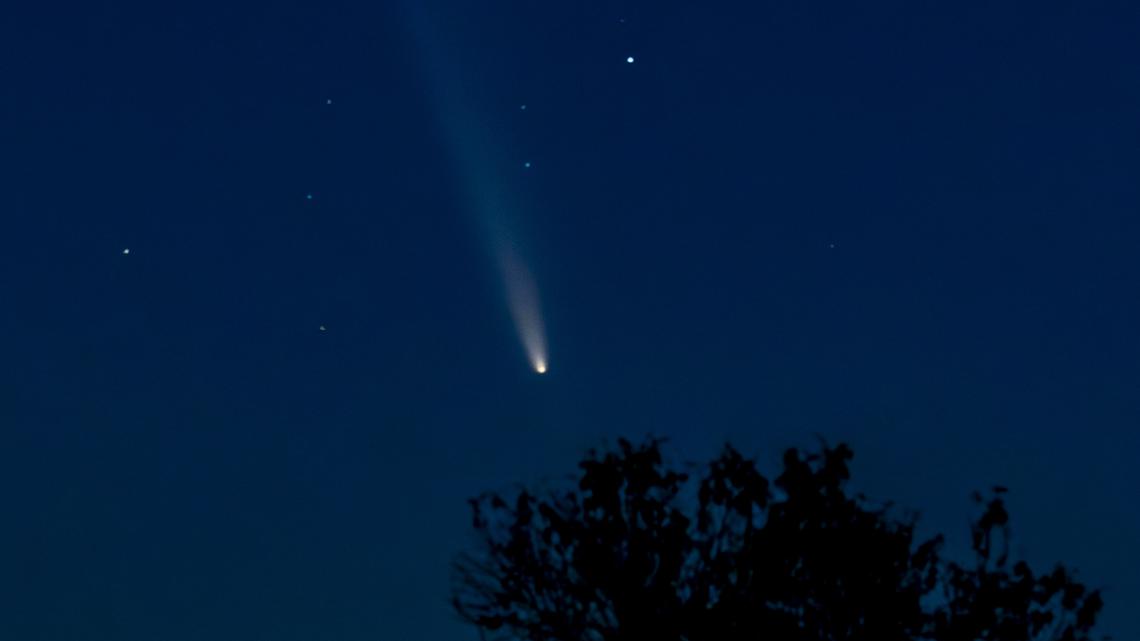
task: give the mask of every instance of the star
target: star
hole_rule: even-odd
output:
[[[307,201],[308,200],[312,200],[313,199],[313,195],[310,193],[309,192],[306,196]]]
[[[327,99],[326,101],[326,105],[330,105],[332,104],[332,100],[331,99]]]
[[[527,106],[526,104],[522,104],[521,106],[520,104],[520,110],[524,110],[524,112],[527,108]]]
[[[530,168],[531,166],[531,162],[527,161],[528,162],[524,162],[524,168]]]
[[[634,63],[635,59],[633,56],[629,56],[626,58],[626,62],[630,64]]]
[[[127,255],[130,253],[130,249],[128,248],[124,248],[122,252],[123,255]]]
[[[320,325],[319,327],[319,331],[321,332],[325,332],[326,331],[326,327],[324,325]]]

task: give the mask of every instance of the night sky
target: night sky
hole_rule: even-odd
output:
[[[1063,560],[1106,596],[1102,630],[1122,639],[1140,639],[1140,512],[1135,503],[1140,485],[1140,8],[1134,2],[863,2],[388,0],[383,2],[163,3],[94,2],[6,8],[0,34],[0,638],[16,641],[133,640],[475,640],[448,608],[448,561],[469,539],[468,495],[568,475],[585,450],[622,436],[665,435],[675,460],[703,460],[729,439],[772,471],[784,448],[845,440],[853,446],[855,487],[922,511],[925,524],[965,542],[971,490],[1008,485],[1017,551],[1042,569]],[[536,326],[541,313],[549,372],[537,374],[516,325]],[[510,282],[524,273],[533,287],[521,314]]]

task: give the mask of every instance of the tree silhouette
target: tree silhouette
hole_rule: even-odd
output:
[[[974,494],[980,513],[971,524],[973,561],[965,566],[942,558],[942,537],[916,542],[914,513],[902,514],[845,491],[852,451],[843,443],[806,456],[793,448],[784,454],[782,472],[771,482],[757,471],[756,464],[729,446],[695,479],[662,463],[659,440],[651,439],[638,447],[622,439],[615,451],[587,454],[576,489],[533,494],[524,490],[511,500],[492,492],[471,500],[480,548],[456,557],[453,604],[460,616],[480,629],[483,638],[540,641],[857,641],[1088,641],[1102,602],[1098,591],[1085,589],[1064,566],[1038,576],[1024,562],[1008,565],[1008,516],[998,486],[988,495]]]

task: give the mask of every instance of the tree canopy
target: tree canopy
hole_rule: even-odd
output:
[[[581,463],[577,487],[515,494],[488,493],[471,500],[478,547],[456,557],[452,600],[457,613],[489,639],[541,641],[922,641],[1089,641],[1102,603],[1099,591],[1085,588],[1064,565],[1040,574],[1009,558],[1009,520],[1001,486],[974,496],[978,510],[970,525],[973,559],[962,563],[944,558],[943,538],[916,539],[917,516],[851,494],[847,488],[852,450],[844,444],[805,454],[793,448],[784,453],[781,473],[771,481],[731,446],[693,475],[663,463],[660,439],[649,439],[638,446],[622,439],[613,451],[590,451]]]

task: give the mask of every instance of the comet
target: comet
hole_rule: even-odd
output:
[[[509,168],[519,168],[519,159],[508,160],[500,151],[503,147],[495,137],[489,135],[488,114],[493,111],[478,104],[484,89],[475,74],[456,65],[464,59],[462,53],[438,33],[433,20],[421,3],[410,0],[403,3],[425,75],[436,117],[450,144],[456,171],[466,193],[467,209],[474,228],[487,244],[489,257],[497,269],[509,312],[525,356],[534,372],[541,375],[548,371],[549,363],[545,330],[536,279],[529,268],[534,251],[524,239],[520,216],[524,213],[513,197],[511,185],[519,179]],[[524,169],[531,170],[532,162],[521,162]]]

